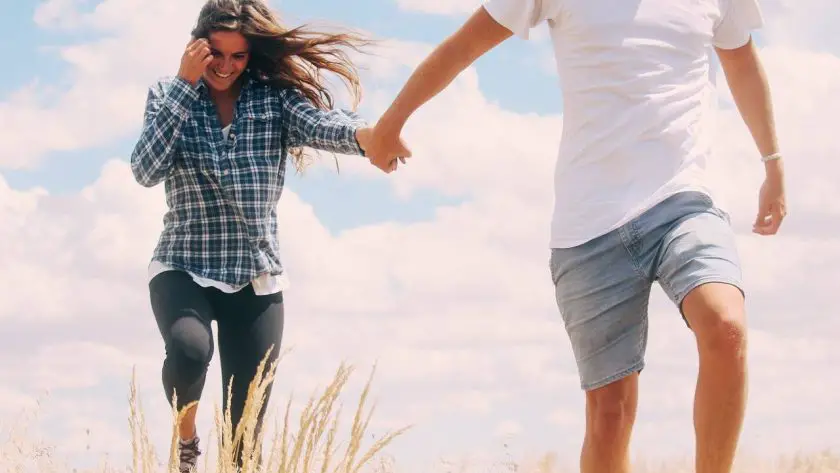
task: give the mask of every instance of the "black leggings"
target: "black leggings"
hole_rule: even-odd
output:
[[[223,410],[228,406],[227,387],[232,375],[231,419],[234,430],[240,421],[250,382],[256,374],[260,363],[270,348],[274,346],[268,364],[276,360],[279,353],[284,319],[283,293],[263,296],[256,296],[251,285],[235,293],[229,294],[214,288],[204,288],[195,283],[189,274],[181,271],[168,271],[155,276],[149,283],[151,305],[165,344],[165,357],[162,370],[162,379],[168,401],[172,406],[173,390],[177,393],[177,407],[179,411],[187,404],[200,399],[204,387],[208,366],[215,351],[210,321],[216,320],[218,329],[218,343],[223,385]],[[271,391],[269,385],[256,429],[261,429]]]

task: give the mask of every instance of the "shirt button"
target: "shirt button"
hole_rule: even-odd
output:
[[[227,170],[224,170],[222,174],[225,176],[229,175],[229,173],[230,171],[226,169]]]

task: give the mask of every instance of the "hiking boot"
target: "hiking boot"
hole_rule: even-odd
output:
[[[197,470],[196,466],[198,457],[202,454],[199,448],[199,439],[197,435],[192,439],[187,441],[181,440],[179,441],[180,451],[180,462],[179,473],[195,473]]]

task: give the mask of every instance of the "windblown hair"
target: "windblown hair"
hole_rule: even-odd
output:
[[[361,51],[361,47],[373,42],[353,33],[326,33],[314,31],[305,26],[289,29],[283,26],[274,12],[261,0],[208,0],[200,11],[197,23],[192,32],[194,38],[208,37],[213,31],[235,31],[243,35],[249,43],[250,57],[246,73],[255,80],[279,88],[296,88],[318,108],[329,110],[334,107],[334,97],[324,82],[323,72],[333,73],[341,78],[352,95],[354,111],[361,100],[362,90],[357,69],[347,54],[347,50]],[[299,170],[303,167],[304,152],[300,149],[289,150]]]

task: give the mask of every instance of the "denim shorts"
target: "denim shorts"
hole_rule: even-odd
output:
[[[727,283],[735,286],[743,293],[741,268],[735,238],[728,215],[716,207],[707,195],[699,192],[683,192],[670,197],[620,228],[575,247],[551,250],[550,269],[556,292],[556,300],[569,337],[577,365],[582,390],[596,389],[643,369],[648,329],[648,305],[653,282],[657,282],[681,313],[681,304],[687,294],[701,284],[712,282]]]

